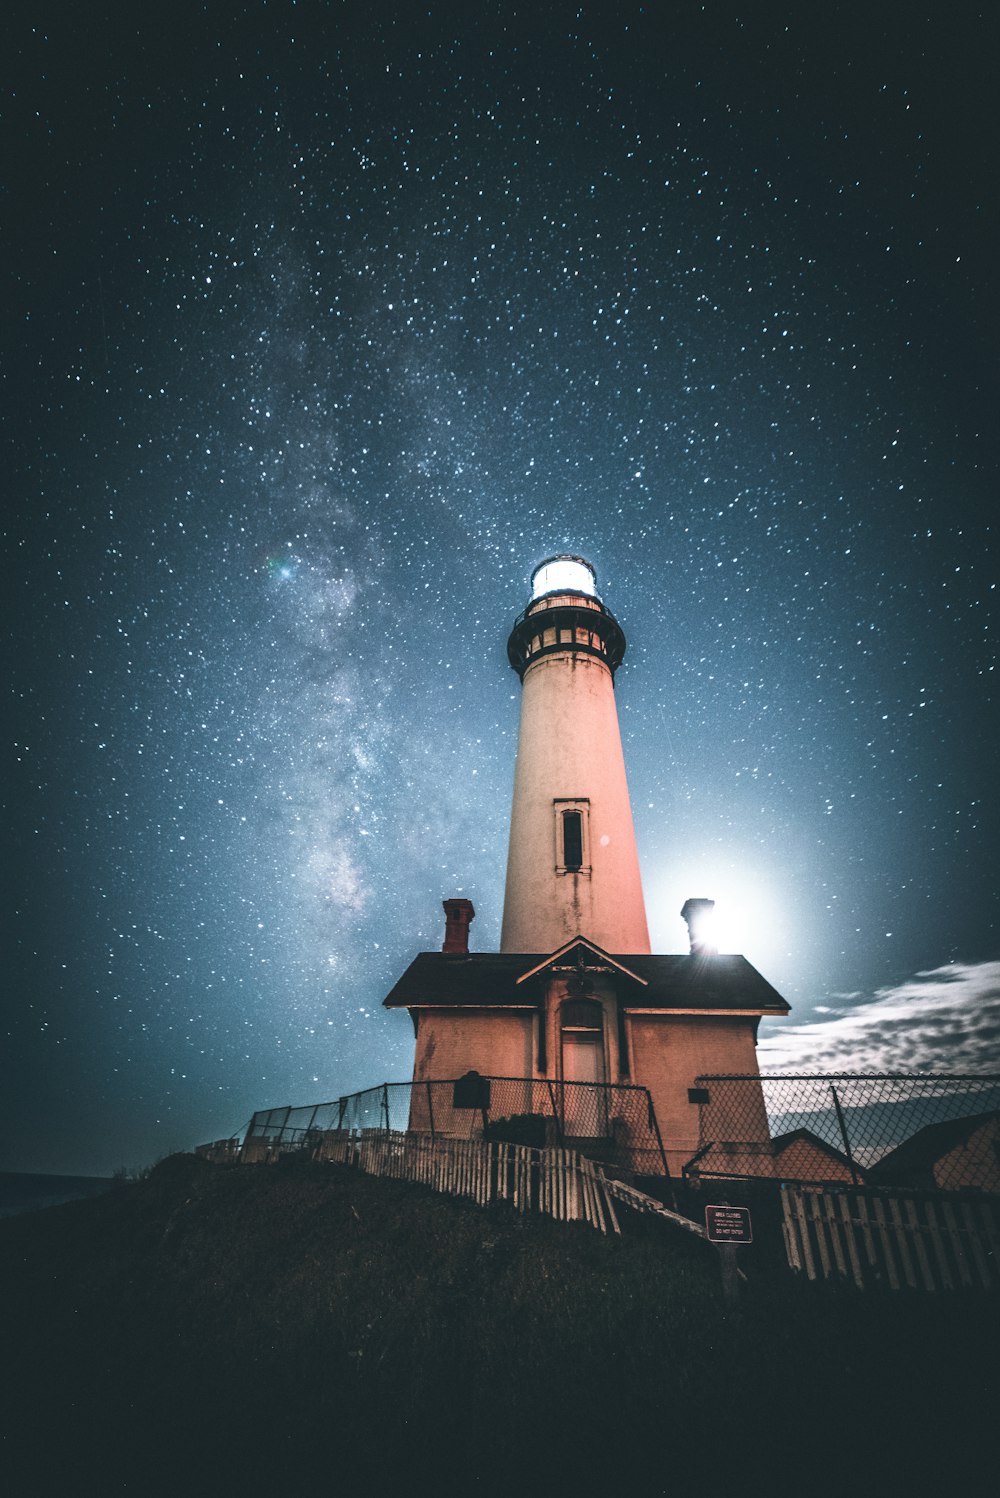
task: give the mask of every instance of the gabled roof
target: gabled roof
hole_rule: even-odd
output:
[[[813,1131],[804,1126],[773,1137],[771,1142],[776,1156],[798,1144],[805,1144],[849,1169],[852,1163],[845,1152],[829,1143]]]
[[[768,1141],[710,1141],[702,1146],[683,1167],[685,1174],[782,1179],[787,1169],[787,1180],[818,1181],[842,1179],[830,1172],[829,1165],[835,1164],[846,1174],[853,1174],[860,1181],[864,1179],[862,1171],[852,1164],[847,1155],[827,1142],[809,1128],[801,1127],[777,1136]],[[813,1157],[818,1157],[828,1165],[816,1167]]]
[[[691,955],[609,954],[579,937],[554,953],[420,953],[383,1000],[386,1007],[417,1008],[536,1008],[549,964],[571,963],[574,950],[582,941],[588,955],[612,965],[626,1011],[691,1013],[708,1012],[785,1015],[790,1006],[743,956],[725,954],[709,957]]]
[[[535,966],[525,970],[515,981],[519,986],[542,972],[575,965],[586,969],[587,965],[607,968],[609,966],[620,974],[643,986],[649,981],[631,971],[620,961],[581,935],[577,935]]]
[[[619,958],[634,973],[647,980],[648,988],[641,995],[629,996],[626,1008],[676,1010],[682,1012],[702,1009],[785,1015],[791,1007],[780,994],[741,954],[697,955],[693,954],[665,955],[638,954]]]
[[[974,1132],[987,1123],[1000,1119],[1000,1109],[973,1115],[968,1115],[927,1125],[880,1159],[870,1173],[888,1173],[930,1166],[957,1146],[965,1143]]]

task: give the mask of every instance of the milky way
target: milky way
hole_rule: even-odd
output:
[[[411,1027],[379,1002],[415,951],[440,946],[442,896],[470,895],[479,950],[498,945],[519,688],[504,649],[535,563],[554,550],[584,553],[630,642],[617,693],[655,951],[683,950],[682,899],[715,895],[746,952],[806,1020],[953,963],[996,974],[996,234],[995,12],[935,3],[896,26],[893,7],[646,6],[415,8],[374,4],[120,11],[115,21],[36,7],[8,35],[15,148],[8,174],[7,537],[15,753],[9,788],[5,1163],[16,1169],[109,1170],[233,1131],[255,1107],[320,1099],[410,1072]]]

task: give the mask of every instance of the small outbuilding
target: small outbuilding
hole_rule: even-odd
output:
[[[950,1190],[973,1188],[989,1192],[1000,1192],[1000,1110],[936,1122],[926,1126],[879,1160],[869,1172],[871,1184]]]

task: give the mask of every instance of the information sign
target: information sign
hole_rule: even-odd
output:
[[[705,1210],[705,1219],[706,1233],[708,1240],[713,1243],[748,1244],[752,1242],[751,1211],[745,1207],[722,1205],[706,1205]]]

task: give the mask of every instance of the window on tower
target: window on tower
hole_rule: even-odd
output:
[[[563,815],[563,832],[564,866],[570,871],[578,871],[583,864],[582,817],[580,811],[565,811]]]
[[[589,801],[585,799],[566,799],[555,800],[555,851],[556,872],[560,874],[575,873],[590,876],[589,825]]]

